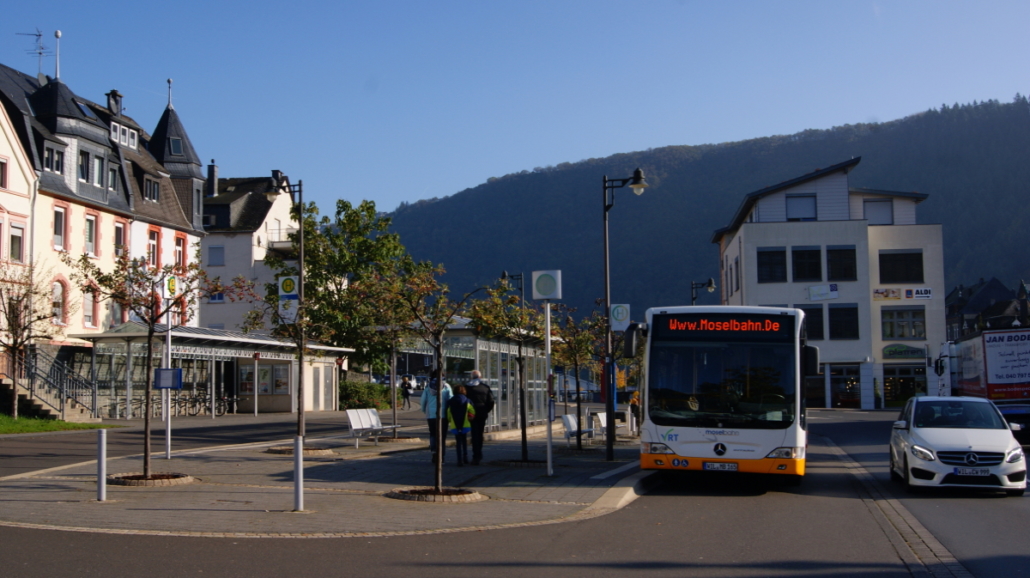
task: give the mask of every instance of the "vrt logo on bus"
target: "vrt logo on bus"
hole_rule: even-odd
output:
[[[664,441],[678,441],[678,434],[671,433],[674,431],[673,430],[672,428],[663,434],[660,434],[660,438]]]

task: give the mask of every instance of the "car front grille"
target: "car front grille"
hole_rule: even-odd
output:
[[[1004,453],[998,452],[964,451],[948,451],[946,452],[937,452],[938,459],[944,464],[957,466],[974,467],[981,467],[994,466],[1000,464],[1004,458]],[[971,454],[975,455],[976,461],[972,463],[966,458]]]
[[[962,476],[954,474],[946,474],[940,483],[945,485],[949,484],[958,485],[983,486],[998,486],[1002,485],[998,477],[994,475],[986,476]]]

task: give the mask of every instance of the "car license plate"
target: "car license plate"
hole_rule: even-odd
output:
[[[706,462],[702,465],[704,470],[713,471],[738,471],[738,463],[714,463]]]
[[[955,475],[968,476],[986,476],[990,475],[990,468],[971,468],[957,467],[953,469]]]

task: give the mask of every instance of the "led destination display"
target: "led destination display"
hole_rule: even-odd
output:
[[[652,329],[656,339],[667,340],[708,340],[731,341],[790,341],[794,339],[794,317],[787,315],[738,314],[729,313],[691,313],[687,314],[655,315],[652,320]]]

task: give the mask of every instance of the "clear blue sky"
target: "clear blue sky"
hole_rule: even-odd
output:
[[[117,88],[125,97],[126,112],[151,131],[167,102],[166,78],[174,78],[174,103],[203,162],[216,158],[222,177],[258,176],[277,168],[304,184],[305,196],[329,211],[337,198],[374,200],[380,210],[393,210],[400,202],[447,196],[508,173],[655,147],[726,142],[867,121],[888,121],[941,105],[995,99],[1008,103],[1016,93],[1030,93],[1027,71],[1030,1],[835,1],[550,0],[267,2],[70,2],[7,2],[0,26],[0,62],[29,74],[38,72],[32,37],[16,34],[43,30],[45,44],[54,52],[53,31],[61,29],[61,78],[79,95],[101,103],[107,91]],[[43,71],[53,75],[54,56],[44,58]]]

